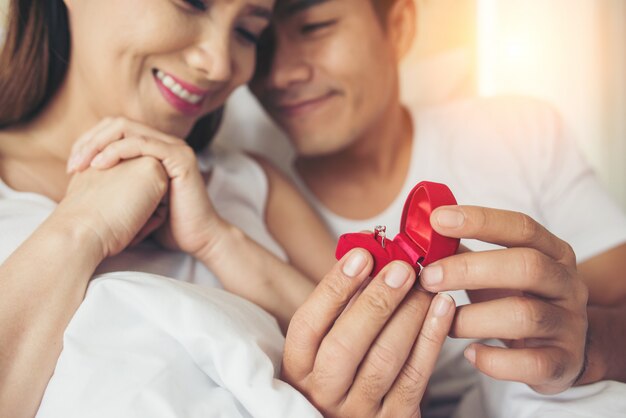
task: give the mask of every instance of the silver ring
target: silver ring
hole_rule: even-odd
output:
[[[420,268],[420,269],[417,275],[418,279],[420,277],[422,272],[424,268],[424,266],[420,263],[422,263],[424,259],[423,255],[421,258],[420,256],[416,262],[416,263]]]
[[[379,225],[375,227],[374,232],[374,238],[377,239],[380,235],[381,239],[381,244],[383,248],[385,248],[386,228],[387,227],[383,225]]]
[[[424,267],[418,260],[416,263],[420,268],[420,269],[417,275],[418,279],[420,277],[422,272],[424,268]]]

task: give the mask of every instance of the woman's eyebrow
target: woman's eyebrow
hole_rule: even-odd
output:
[[[287,16],[291,16],[302,11],[317,5],[327,2],[331,0],[294,0],[289,2],[283,9],[283,13]]]

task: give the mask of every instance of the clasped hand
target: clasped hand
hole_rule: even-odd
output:
[[[195,256],[209,248],[221,220],[214,211],[207,192],[205,181],[198,168],[195,153],[184,140],[166,134],[138,123],[121,118],[106,118],[92,129],[81,136],[74,144],[68,164],[68,173],[79,173],[91,167],[100,170],[107,170],[126,160],[136,159],[140,157],[151,157],[161,163],[169,179],[169,191],[163,198],[159,206],[135,237],[133,242],[139,241],[152,233],[161,244],[170,249],[181,250]]]

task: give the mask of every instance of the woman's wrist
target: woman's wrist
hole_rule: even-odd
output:
[[[232,257],[233,252],[243,245],[247,238],[245,234],[240,229],[220,218],[215,216],[210,224],[205,227],[206,242],[193,256],[207,266],[210,270],[215,270],[224,263],[226,257]]]
[[[67,213],[62,208],[58,208],[51,215],[42,226],[46,232],[66,254],[74,254],[82,260],[86,268],[94,270],[107,256],[105,247],[101,236],[97,233],[96,229],[92,227],[86,222],[82,222],[78,216]]]

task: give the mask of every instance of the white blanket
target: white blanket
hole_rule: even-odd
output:
[[[100,276],[91,282],[85,299],[66,330],[63,350],[38,412],[37,418],[131,417],[135,418],[186,417],[320,417],[319,413],[299,392],[277,378],[284,340],[274,319],[255,305],[221,290],[201,287],[149,274],[130,272],[118,272]]]
[[[626,384],[613,381],[602,381],[589,385],[573,387],[562,393],[551,396],[540,395],[524,384],[515,382],[497,381],[484,375],[480,375],[479,382],[470,392],[465,395],[460,405],[454,414],[454,418],[473,418],[478,417],[501,418],[621,418],[626,417]]]

